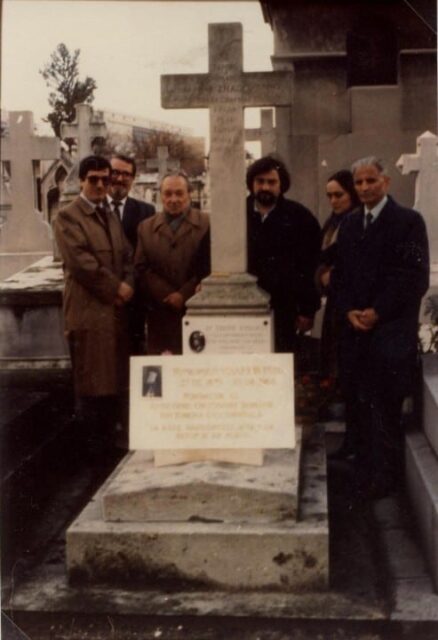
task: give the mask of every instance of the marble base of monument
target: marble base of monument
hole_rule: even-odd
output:
[[[266,452],[264,465],[260,467],[211,462],[192,463],[178,469],[171,467],[157,468],[147,461],[141,451],[134,453],[109,485],[103,497],[103,518],[108,521],[172,521],[211,520],[227,522],[241,522],[248,519],[254,522],[266,522],[297,517],[297,502],[299,483],[299,461],[301,448],[299,442],[294,450],[270,450]]]
[[[67,563],[70,580],[119,584],[165,585],[170,582],[219,589],[259,590],[268,589],[291,592],[327,589],[328,585],[328,527],[324,444],[321,441],[304,451],[300,470],[300,446],[294,451],[266,451],[266,467],[254,468],[215,462],[189,464],[183,467],[155,469],[134,454],[124,460],[116,471],[67,531]]]

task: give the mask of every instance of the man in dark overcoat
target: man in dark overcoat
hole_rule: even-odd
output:
[[[398,487],[401,480],[403,436],[401,426],[401,412],[403,399],[410,392],[417,358],[418,318],[421,300],[428,287],[429,275],[428,243],[425,224],[419,212],[401,206],[388,194],[389,178],[381,161],[373,156],[356,161],[352,168],[355,187],[362,206],[347,219],[338,236],[338,257],[334,272],[334,287],[337,307],[344,321],[340,345],[340,370],[347,406],[347,419],[353,435],[352,453],[356,455],[357,486],[360,494],[372,498],[382,497]]]
[[[137,230],[139,223],[155,214],[155,209],[153,205],[129,196],[136,174],[137,169],[134,158],[121,154],[111,156],[111,181],[107,198],[111,210],[120,218],[124,232],[132,247],[134,254],[137,242]],[[145,322],[146,310],[136,289],[133,297],[127,307],[129,326],[129,333],[131,345],[131,355],[140,355],[145,353]]]
[[[304,333],[312,329],[314,316],[320,305],[320,298],[313,278],[318,262],[320,247],[320,228],[318,222],[309,210],[299,203],[285,198],[283,194],[289,189],[290,181],[289,174],[283,162],[274,157],[268,156],[255,161],[247,170],[247,187],[250,193],[247,202],[247,227],[248,271],[257,277],[258,285],[271,295],[271,306],[274,312],[275,352],[291,352],[295,350],[297,333]]]
[[[120,221],[105,205],[111,173],[110,163],[102,157],[89,156],[80,161],[79,172],[81,193],[72,203],[60,210],[54,224],[55,237],[62,257],[65,282],[63,306],[66,332],[71,354],[77,408],[89,432],[90,447],[103,448],[112,444],[112,428],[120,413],[120,401],[128,389],[129,344],[125,308],[133,293],[132,251],[122,229]]]

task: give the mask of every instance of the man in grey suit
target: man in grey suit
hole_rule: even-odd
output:
[[[153,205],[143,202],[128,195],[134,181],[136,173],[136,164],[134,159],[122,154],[117,154],[111,157],[111,181],[107,197],[110,208],[120,219],[126,237],[130,243],[134,253],[137,242],[137,226],[145,219],[155,214],[155,209]],[[128,307],[131,345],[131,355],[138,355],[144,353],[145,335],[144,337],[145,314],[144,306],[137,292]]]

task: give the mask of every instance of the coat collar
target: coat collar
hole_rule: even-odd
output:
[[[78,206],[81,210],[81,211],[87,215],[91,215],[91,214],[95,213],[95,206],[93,205],[87,200],[80,196],[77,196],[77,197],[74,202],[74,204]]]
[[[178,232],[185,227],[187,228],[187,225],[196,227],[200,227],[200,211],[191,208],[187,213],[176,235],[179,235]],[[166,216],[164,212],[160,212],[154,216],[153,230],[156,231],[162,227],[168,228],[166,220]]]

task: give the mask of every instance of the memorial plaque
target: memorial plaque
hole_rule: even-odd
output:
[[[186,316],[183,321],[183,352],[188,355],[199,353],[205,354],[256,353],[271,353],[273,349],[273,327],[271,314],[257,316],[234,315],[230,316],[219,315],[205,316]]]
[[[130,407],[130,449],[161,449],[166,450],[195,449],[256,449],[293,448],[295,444],[293,379],[293,358],[291,354],[232,354],[203,356],[150,356],[131,358]]]

